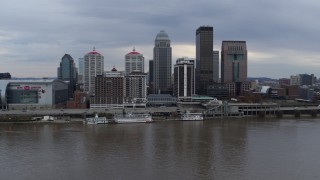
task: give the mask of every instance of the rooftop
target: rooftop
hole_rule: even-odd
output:
[[[131,52],[127,54],[132,54],[130,55],[135,54],[141,54],[134,49],[136,48],[133,48],[132,52]]]
[[[102,55],[100,53],[96,52],[95,46],[94,48],[93,46],[93,51],[86,54],[95,54]]]
[[[168,34],[163,30],[161,30],[157,35],[155,40],[170,40]]]

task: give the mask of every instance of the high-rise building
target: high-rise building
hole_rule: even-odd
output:
[[[140,71],[134,71],[125,76],[125,92],[124,96],[125,102],[129,102],[130,103],[135,102],[136,99],[138,99],[146,101],[147,94],[146,90],[146,78],[147,74]]]
[[[200,26],[196,31],[196,75],[197,79],[196,90],[197,94],[205,95],[206,93],[206,88],[214,83],[215,81],[218,82],[217,73],[219,76],[219,67],[213,67],[217,64],[215,62],[214,64],[213,41],[213,27],[209,26]],[[218,70],[218,72],[214,72],[214,70]]]
[[[219,81],[219,51],[213,51],[213,81],[216,83],[220,82]]]
[[[226,86],[229,90],[229,96],[235,97],[236,96],[243,95],[245,91],[249,90],[251,87],[251,83],[247,81],[247,52],[246,41],[222,41],[221,56],[221,83],[225,84]]]
[[[95,90],[95,77],[98,75],[103,75],[104,69],[104,58],[100,53],[96,52],[95,48],[93,48],[93,51],[88,53],[84,56],[84,91],[91,94],[94,94]]]
[[[111,73],[105,75],[106,89],[107,104],[109,104],[110,107],[121,107],[123,106],[124,96],[124,87],[125,89],[124,83],[124,79],[123,72],[119,72],[115,67],[111,70]]]
[[[124,77],[122,72],[118,72],[115,67],[112,70],[107,72],[104,76],[102,75],[97,75],[95,78],[95,95],[90,98],[90,107],[91,109],[100,108],[102,108],[123,107],[124,93]]]
[[[178,58],[174,67],[174,87],[173,95],[179,99],[184,98],[190,98],[191,100],[191,96],[195,93],[195,72],[194,63],[195,63],[194,59],[184,58]]]
[[[153,60],[149,60],[149,71],[148,75],[149,75],[148,81],[149,79],[148,84],[148,88],[149,86],[148,90],[148,94],[150,94],[154,93],[153,89],[154,79],[154,62]]]
[[[94,96],[90,96],[90,109],[103,108],[107,108],[107,91],[106,78],[102,75],[97,75],[95,78],[95,92]]]
[[[135,48],[133,48],[133,51],[125,55],[125,70],[126,74],[128,74],[134,71],[137,71],[144,72],[144,59],[143,54],[138,53],[140,52],[135,51]]]
[[[309,86],[308,85],[310,86],[314,84],[314,74],[309,74],[311,75],[307,74],[300,74],[301,81],[301,85],[305,85]]]
[[[222,41],[221,56],[221,81],[222,83],[235,82],[242,82],[247,81],[247,53],[246,42],[244,41]]]
[[[153,68],[154,92],[156,94],[160,93],[163,94],[171,94],[172,92],[171,82],[172,70],[172,52],[170,44],[170,40],[168,35],[166,32],[162,30],[157,35],[155,39],[155,46],[153,50],[153,58],[154,64]]]
[[[60,67],[57,68],[57,72],[58,78],[59,80],[66,81],[69,83],[68,86],[68,98],[72,98],[73,96],[73,94],[76,89],[78,75],[77,73],[77,69],[75,65],[75,63],[73,59],[69,54],[66,54],[61,58]]]
[[[84,58],[79,58],[78,61],[78,84],[83,84],[84,78]]]

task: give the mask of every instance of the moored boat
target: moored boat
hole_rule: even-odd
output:
[[[181,116],[180,120],[185,121],[203,121],[203,114],[201,113],[195,113],[185,112],[187,113],[183,113]]]
[[[91,118],[86,118],[84,122],[86,124],[107,124],[108,122],[106,118],[107,117],[98,117],[98,114],[96,114],[95,117]]]
[[[154,122],[152,118],[151,114],[144,113],[142,114],[127,113],[125,114],[116,114],[114,117],[115,124],[116,123],[147,123]]]

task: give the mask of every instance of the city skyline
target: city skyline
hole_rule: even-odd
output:
[[[10,72],[13,77],[31,77],[55,76],[57,64],[63,54],[69,54],[76,60],[88,52],[95,46],[100,53],[105,56],[105,70],[111,70],[114,65],[120,70],[124,70],[123,56],[134,47],[144,55],[146,62],[152,58],[153,41],[155,36],[160,30],[164,30],[170,35],[172,47],[172,64],[180,57],[195,58],[195,30],[200,26],[214,26],[214,50],[220,50],[222,40],[246,41],[248,49],[248,77],[259,77],[263,76],[275,78],[290,77],[290,75],[306,73],[319,77],[317,70],[320,65],[318,49],[318,31],[320,27],[315,23],[319,13],[320,2],[314,1],[302,2],[296,0],[291,2],[274,0],[263,2],[257,2],[253,0],[245,0],[239,4],[234,1],[227,1],[223,2],[215,1],[186,2],[179,0],[156,2],[141,0],[133,2],[129,1],[118,2],[114,1],[105,2],[84,0],[63,2],[50,0],[43,2],[33,0],[26,2],[19,0],[3,2],[0,14],[0,72]],[[38,66],[49,68],[34,68]],[[144,4],[138,7],[137,4]]]

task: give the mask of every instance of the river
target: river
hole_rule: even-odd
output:
[[[174,121],[145,124],[121,124],[101,125],[28,123],[22,124],[0,124],[0,179],[79,179],[213,179],[231,180],[236,179],[244,180],[297,179],[320,179],[320,119],[242,119],[224,120],[218,119],[199,122],[182,122]]]

